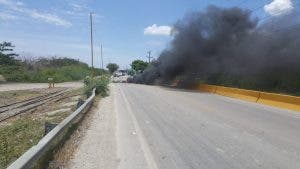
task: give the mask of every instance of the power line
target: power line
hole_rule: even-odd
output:
[[[263,16],[265,17],[259,18],[259,22],[264,21],[269,19],[273,19],[273,16],[278,14],[279,15],[283,13],[284,12],[280,9],[278,9],[274,11],[273,15]],[[265,5],[255,7],[254,9],[248,9],[251,10],[252,14],[259,10],[264,8],[267,4],[263,4]],[[240,7],[244,4],[250,1],[248,0],[243,0],[241,1],[234,6]],[[300,5],[300,1],[296,1],[298,2],[293,2],[293,8],[294,8],[299,5]],[[275,17],[274,19],[276,19]]]
[[[253,9],[250,9],[252,12],[253,13],[259,10],[259,9],[263,9],[265,6],[266,5],[268,4],[264,4],[263,6],[259,6]],[[281,9],[279,9],[275,10],[276,13],[274,14],[278,14],[282,13],[282,10]],[[300,1],[293,3],[293,7],[294,7],[300,4]]]
[[[275,29],[271,30],[271,33],[274,33],[284,31],[290,30],[296,28],[298,27],[296,26],[300,26],[300,23],[296,23],[298,24],[294,24],[280,29]],[[259,34],[266,37],[269,37],[270,39],[274,39],[273,36],[266,34]]]
[[[260,21],[262,21],[266,20],[270,18],[271,19],[277,19],[275,18],[271,18],[274,16],[270,15],[268,16],[267,16],[260,18]],[[279,14],[277,15],[282,14],[282,10],[276,10],[274,14],[276,15]],[[299,2],[294,4],[294,7],[298,5],[300,5],[300,0]],[[292,14],[294,15],[298,14],[296,13]]]
[[[259,10],[264,8],[266,4],[262,5],[264,6],[258,6],[253,9],[248,9],[251,10],[252,14],[258,11]],[[260,22],[262,20],[266,20],[266,19],[274,17],[271,15],[268,16],[266,16],[262,18],[260,18]],[[282,10],[280,9],[275,10],[275,14],[274,12],[275,15],[283,13],[282,12]],[[248,1],[246,0],[244,1],[242,1],[235,6],[240,6]],[[300,1],[295,2],[293,3],[293,7],[300,5]]]
[[[242,1],[236,4],[235,6],[241,7],[239,6],[241,6],[250,0],[242,0]]]

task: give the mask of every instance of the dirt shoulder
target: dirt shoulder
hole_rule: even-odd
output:
[[[4,84],[0,84],[0,92],[3,91],[20,90],[38,89],[44,88],[48,88],[48,83],[2,83]],[[61,87],[74,88],[78,88],[83,87],[83,83],[81,82],[67,82],[63,83],[58,83],[54,85],[57,87]]]
[[[56,168],[60,167],[74,169],[93,169],[97,168],[102,169],[116,169],[118,166],[117,151],[116,134],[116,117],[113,105],[114,103],[113,95],[103,98],[102,98],[100,102],[95,102],[93,108],[89,111],[81,124],[71,137],[55,156],[54,160],[49,168]]]

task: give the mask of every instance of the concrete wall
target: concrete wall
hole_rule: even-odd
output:
[[[300,111],[300,97],[286,95],[271,93],[257,91],[241,89],[228,87],[219,86],[202,84],[197,87],[197,90],[218,94],[224,96],[241,99],[242,100],[244,100],[258,103],[272,106],[291,110],[296,111]]]

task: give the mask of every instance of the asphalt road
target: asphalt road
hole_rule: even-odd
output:
[[[300,169],[300,113],[279,109],[211,94],[172,89],[161,87],[130,84],[113,84],[111,96],[109,97],[114,97],[113,101],[114,113],[116,113],[116,132],[118,168],[123,169],[214,169],[254,169],[258,168],[269,169]]]

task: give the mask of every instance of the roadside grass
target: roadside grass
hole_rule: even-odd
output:
[[[65,66],[57,68],[46,68],[40,71],[36,72],[28,72],[31,78],[28,80],[31,82],[48,82],[48,77],[49,77],[53,78],[55,82],[56,82],[77,81],[83,79],[90,74],[90,68],[86,66],[83,66],[74,65],[70,66]]]
[[[55,150],[54,153],[52,160],[50,161],[48,166],[47,169],[68,168],[68,163],[73,156],[76,150],[84,136],[85,133],[87,129],[90,124],[90,120],[98,108],[98,103],[102,97],[108,96],[110,79],[108,75],[102,75],[104,76],[100,76],[93,78],[89,78],[89,77],[84,80],[85,86],[84,88],[74,92],[84,93],[86,98],[90,96],[92,94],[92,90],[96,87],[96,94],[95,101],[93,101],[97,104],[93,104],[89,111],[80,121],[74,128],[74,131],[69,133],[70,134],[66,141]]]
[[[69,58],[57,57],[48,58],[44,57],[37,58],[30,60],[21,60],[14,55],[13,56],[8,54],[3,53],[3,51],[0,51],[0,69],[1,81],[5,81],[4,80],[12,82],[48,82],[48,78],[53,78],[53,82],[57,82],[76,81],[84,79],[87,76],[93,73],[96,76],[104,75],[109,73],[106,70],[97,68],[92,69],[89,65],[78,60]]]
[[[95,97],[94,103],[91,107],[89,111],[76,126],[76,127],[67,140],[54,151],[54,153],[53,157],[49,163],[47,169],[69,168],[68,163],[69,165],[69,161],[73,158],[75,153],[77,149],[81,143],[84,137],[86,132],[89,128],[91,124],[91,118],[92,120],[94,114],[97,113],[98,106],[101,99],[101,95],[100,97],[99,95]]]
[[[82,87],[80,88],[74,89],[69,92],[68,94],[71,95],[79,95],[84,96],[85,89]],[[86,98],[85,96],[84,99]]]
[[[66,111],[68,112],[59,113],[53,116],[48,117],[50,116],[48,116],[45,118],[47,122],[54,124],[57,124],[64,120],[64,119],[70,115],[71,111]]]
[[[55,110],[60,109],[62,104],[78,100],[72,100],[72,97],[76,96],[80,96],[80,98],[85,99],[84,92],[84,88],[80,88],[67,92],[67,96],[71,96],[71,98],[66,98],[58,102],[56,102],[47,106],[44,106],[31,113],[25,114],[20,117],[11,120],[7,123],[0,126],[0,169],[5,168],[33,146],[37,144],[44,135],[45,126],[45,122],[55,123],[59,123],[67,117],[76,109],[76,105],[72,106],[70,111],[65,112],[56,114],[49,117],[46,112]]]
[[[53,78],[56,83],[62,82],[75,81],[81,80],[92,73],[92,69],[86,65],[72,65],[57,67],[44,67],[39,70],[39,71],[34,70],[29,70],[25,68],[21,68],[21,70],[10,69],[11,66],[0,65],[0,75],[3,75],[7,81],[14,82],[27,82],[42,83],[46,83],[48,82],[48,78]],[[108,73],[104,70],[95,68],[94,71],[95,75],[98,76]]]
[[[17,91],[8,91],[0,92],[0,106],[1,106],[18,101],[25,100],[30,98],[35,97],[42,95],[42,91],[26,90],[21,90]]]
[[[95,87],[96,91],[95,92],[97,96],[98,94],[103,97],[104,97],[108,95],[109,88],[108,86],[110,82],[110,79],[108,75],[104,75],[102,76],[101,76],[93,78],[85,78],[84,82],[85,86],[85,93],[87,96],[87,97],[91,95],[92,93],[92,91]]]
[[[43,120],[36,119],[28,117],[16,120],[14,123],[0,128],[0,168],[4,168],[8,166],[10,163],[14,161],[19,157],[31,147],[36,144],[37,144],[39,140],[43,137],[44,129],[44,125]]]

